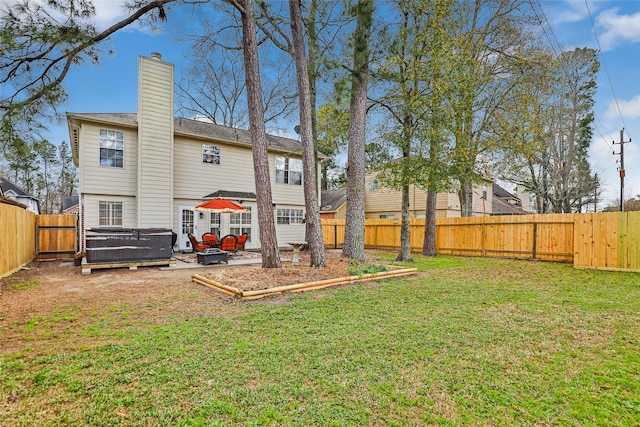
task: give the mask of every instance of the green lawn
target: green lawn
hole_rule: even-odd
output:
[[[0,425],[177,425],[181,426],[256,425],[345,426],[393,425],[491,425],[640,426],[640,274],[577,270],[562,264],[449,257],[415,258],[421,275],[247,303],[232,303],[215,299],[207,312],[186,312],[147,319],[144,311],[122,304],[104,308],[89,316],[68,308],[21,326],[32,331],[36,340],[48,340],[47,345],[23,348],[18,354],[0,354]],[[382,254],[390,261],[395,254]]]

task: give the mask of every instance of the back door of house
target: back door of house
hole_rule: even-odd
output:
[[[193,234],[198,237],[197,223],[194,213],[191,209],[191,207],[185,206],[179,206],[179,229],[177,242],[180,250],[187,250],[191,248],[191,245],[188,238],[188,234]]]

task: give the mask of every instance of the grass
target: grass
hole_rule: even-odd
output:
[[[149,321],[133,307],[120,303],[83,317],[70,306],[26,324],[34,340],[18,352],[0,354],[0,417],[8,425],[169,425],[185,426],[260,425],[342,426],[377,425],[399,426],[518,425],[621,426],[640,425],[640,274],[576,270],[569,265],[508,260],[414,256],[420,277],[394,279],[254,303],[233,304],[216,302],[207,316],[185,309],[185,313]]]

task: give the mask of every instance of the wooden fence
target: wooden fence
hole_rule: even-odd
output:
[[[37,215],[19,206],[8,204],[0,203],[0,228],[1,232],[0,245],[0,278],[12,273],[35,258],[36,252],[36,242],[35,235]]]
[[[575,219],[575,235],[574,266],[584,268],[640,271],[640,212],[626,212],[622,213],[608,213],[586,214],[577,215]]]
[[[78,217],[75,215],[38,215],[36,227],[36,250],[38,259],[48,258],[69,257],[73,257],[77,250],[77,240],[78,236],[77,231],[77,223]]]
[[[37,215],[19,206],[11,204],[0,204],[0,229],[2,234],[0,240],[0,278],[9,275],[35,259],[69,257],[73,257],[77,249],[77,215]]]
[[[619,269],[640,271],[640,212],[573,214],[558,214],[457,218],[438,218],[436,228],[436,250],[440,254],[493,257],[510,257],[569,262],[580,268]],[[400,221],[391,219],[369,219],[365,225],[365,248],[400,249]],[[325,247],[340,248],[344,240],[345,220],[322,219]],[[411,219],[411,251],[422,251],[425,219]]]

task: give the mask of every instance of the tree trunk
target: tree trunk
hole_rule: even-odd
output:
[[[281,263],[276,234],[273,210],[267,147],[267,139],[264,124],[264,117],[256,35],[256,30],[253,13],[253,0],[239,0],[241,9],[244,55],[250,129],[252,146],[257,204],[258,221],[260,228],[260,236],[263,268],[274,268],[281,267]]]
[[[423,247],[422,254],[429,256],[437,256],[436,239],[436,218],[437,192],[433,190],[429,190],[427,193],[426,210],[426,214]]]
[[[345,231],[345,237],[342,256],[361,261],[365,261],[364,246],[365,195],[365,148],[366,108],[369,53],[368,45],[372,20],[373,6],[373,0],[360,0],[355,7],[357,22],[354,37],[354,43],[351,97],[349,117],[349,132],[347,178],[347,209]]]
[[[400,251],[395,261],[410,261],[411,259],[410,243],[411,237],[410,220],[409,207],[410,209],[409,190],[409,185],[403,185],[402,192],[401,234],[401,242]]]
[[[473,188],[472,183],[464,181],[460,183],[459,197],[461,212],[461,217],[469,217],[473,216]]]
[[[302,19],[299,0],[289,0],[292,37],[293,40],[300,108],[300,124],[303,158],[303,180],[306,212],[306,225],[310,255],[310,265],[314,267],[319,266],[326,266],[326,260],[322,230],[320,219],[317,189],[317,181],[315,177],[316,160],[312,130],[312,116],[308,72],[306,63],[304,41],[302,26]]]

